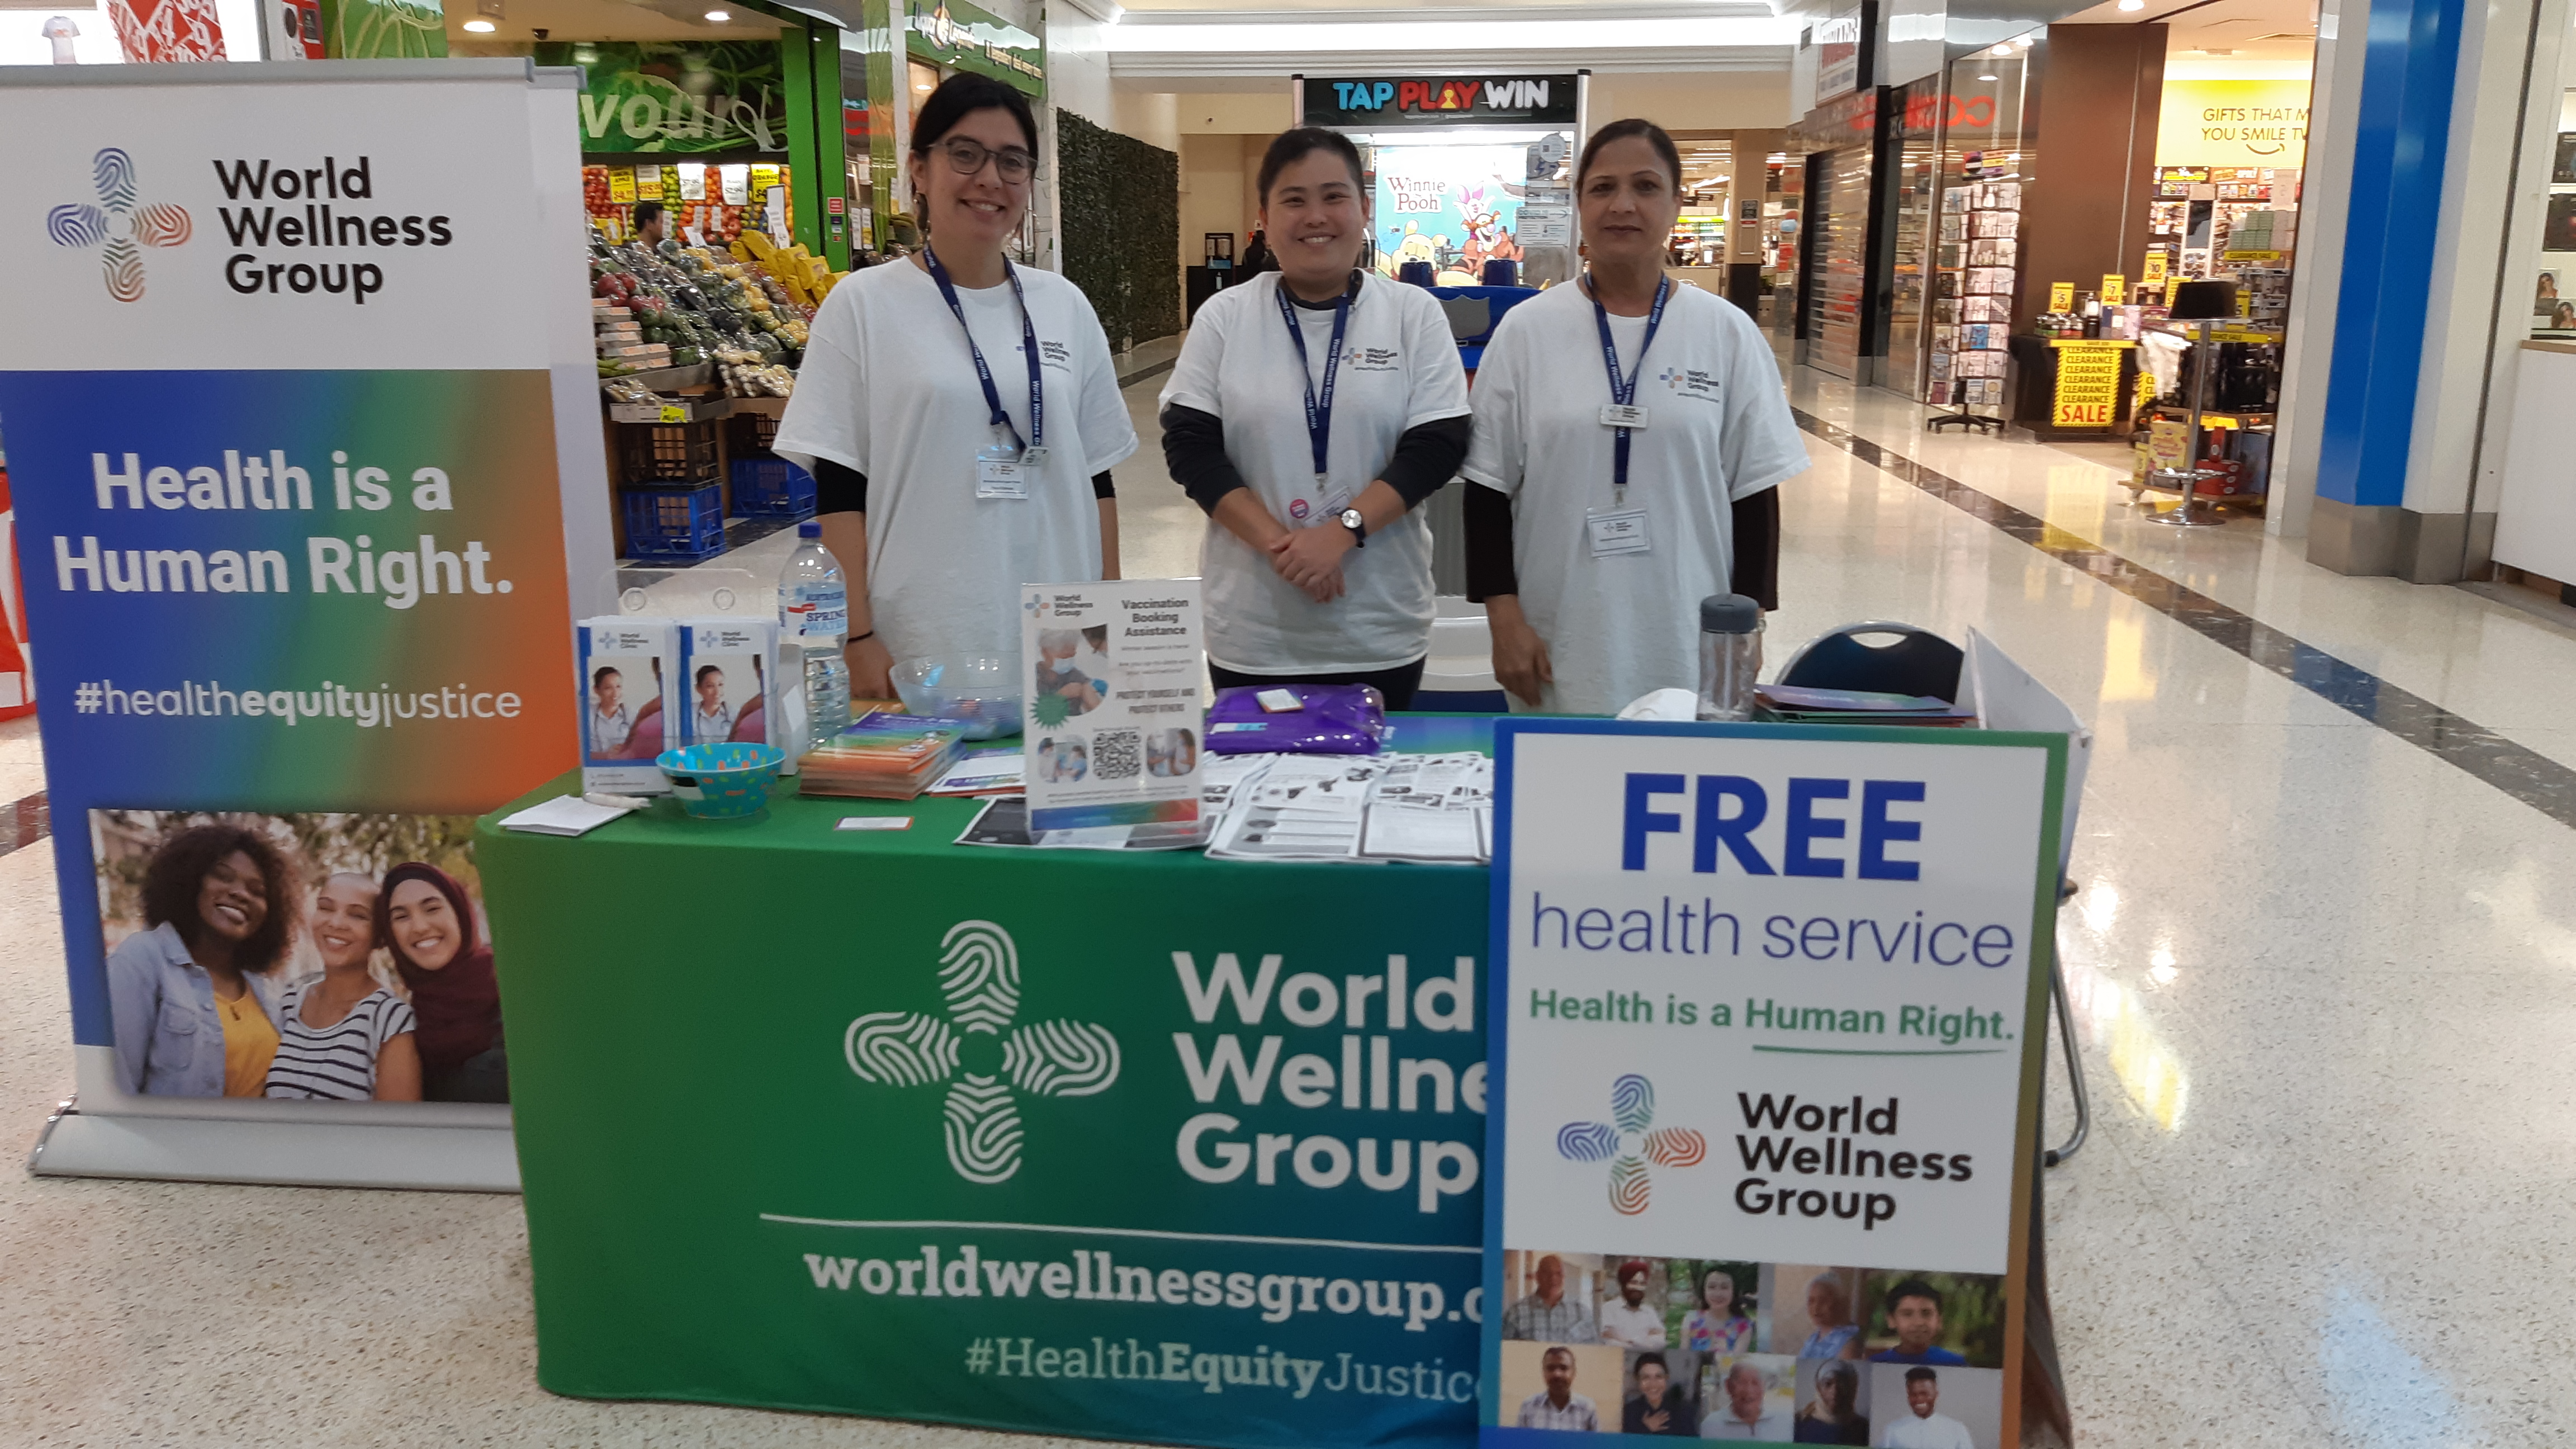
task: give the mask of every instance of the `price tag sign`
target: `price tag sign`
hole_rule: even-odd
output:
[[[2049,311],[2056,313],[2064,313],[2072,311],[2074,306],[2074,284],[2070,282],[2054,282],[2050,284],[2049,299]]]
[[[2102,279],[2100,294],[2100,301],[2105,305],[2125,305],[2127,299],[2126,292],[2126,277],[2121,274],[2105,274]]]
[[[2167,280],[2169,260],[2168,255],[2161,250],[2152,250],[2145,257],[2140,280],[2140,286],[2160,286]]]
[[[684,423],[688,421],[688,409],[683,405],[665,405],[660,410],[659,421],[663,423]]]

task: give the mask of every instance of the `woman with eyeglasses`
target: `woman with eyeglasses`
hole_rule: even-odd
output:
[[[1487,604],[1495,675],[1519,710],[1610,715],[1648,691],[1697,683],[1697,605],[1705,596],[1732,592],[1777,607],[1778,484],[1810,466],[1767,341],[1741,309],[1666,274],[1666,244],[1680,210],[1679,157],[1670,136],[1650,121],[1627,118],[1600,127],[1585,146],[1574,177],[1589,271],[1575,284],[1552,288],[1510,310],[1496,328],[1478,370],[1464,509],[1469,597]]]
[[[1209,517],[1202,554],[1210,673],[1220,689],[1294,682],[1375,686],[1388,708],[1407,708],[1423,674],[1434,614],[1430,533],[1415,508],[1453,477],[1468,442],[1467,382],[1451,328],[1431,293],[1356,268],[1369,231],[1359,153],[1339,131],[1296,127],[1273,140],[1256,177],[1263,225],[1276,269],[1221,291],[1200,307],[1160,401],[1169,472]]]
[[[1117,577],[1117,515],[1109,470],[1138,447],[1105,338],[1088,299],[1057,273],[1013,267],[1003,250],[1027,213],[1036,168],[1037,126],[1025,97],[999,80],[963,73],[944,82],[920,108],[908,162],[926,245],[906,261],[852,273],[822,304],[774,447],[814,473],[823,540],[847,572],[850,608],[847,653],[854,698],[891,698],[890,669],[908,657],[1019,654],[1021,584]]]

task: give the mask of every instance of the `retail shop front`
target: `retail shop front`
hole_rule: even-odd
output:
[[[1885,240],[1875,221],[1882,208],[1877,194],[1884,90],[1865,86],[1821,103],[1789,129],[1788,152],[1802,173],[1795,192],[1797,213],[1795,304],[1790,322],[1794,341],[1793,360],[1865,386],[1878,380],[1889,288],[1878,277]]]

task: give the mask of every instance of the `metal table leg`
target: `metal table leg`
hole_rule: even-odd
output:
[[[2077,1042],[2073,1015],[2060,964],[2052,959],[2051,997],[2074,1106],[2075,1120],[2072,1134],[2062,1145],[2045,1150],[2042,1164],[2048,1168],[2060,1165],[2079,1151],[2089,1134],[2090,1116],[2089,1099]]]

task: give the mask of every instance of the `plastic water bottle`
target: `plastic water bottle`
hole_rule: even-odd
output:
[[[820,542],[820,524],[809,519],[798,525],[800,544],[785,568],[780,587],[781,652],[802,664],[804,714],[813,744],[828,742],[850,723],[850,677],[843,652],[848,628],[848,602],[844,572],[834,555]]]
[[[1706,597],[1700,604],[1700,675],[1697,717],[1704,721],[1742,721],[1751,719],[1754,689],[1760,667],[1763,620],[1758,602],[1742,595],[1729,594]]]

